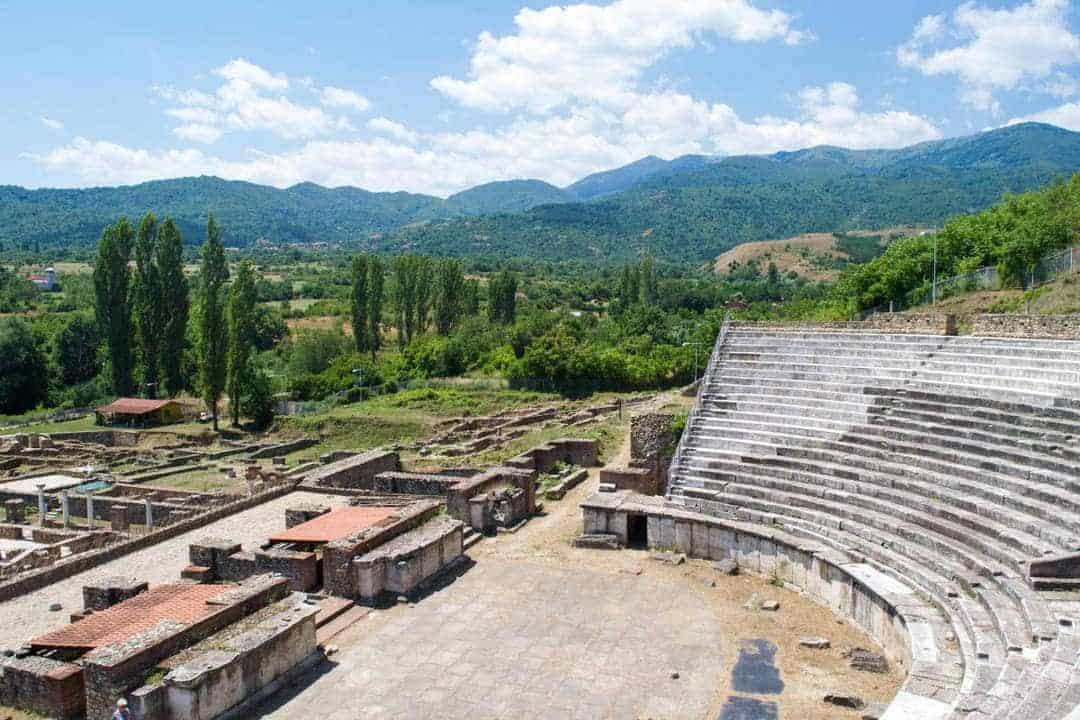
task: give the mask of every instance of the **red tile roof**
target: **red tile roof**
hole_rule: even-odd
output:
[[[114,402],[96,409],[102,413],[114,413],[139,415],[154,412],[166,406],[177,402],[176,400],[170,399],[161,399],[119,398]]]
[[[346,506],[333,509],[327,513],[301,524],[288,529],[270,538],[272,542],[325,543],[345,537],[370,527],[386,525],[388,520],[399,508],[376,506]]]
[[[33,639],[30,646],[37,648],[66,648],[90,651],[109,644],[123,641],[152,628],[162,621],[172,621],[191,626],[222,610],[221,606],[207,604],[214,598],[231,588],[227,585],[197,584],[168,584],[160,585],[105,610],[96,612],[82,620]]]

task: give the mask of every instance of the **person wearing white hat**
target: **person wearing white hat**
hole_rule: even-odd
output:
[[[112,717],[112,720],[132,720],[132,716],[128,708],[128,704],[125,698],[120,698],[117,702],[117,708]]]

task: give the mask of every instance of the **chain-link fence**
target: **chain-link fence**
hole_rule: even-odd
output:
[[[1021,283],[1006,283],[996,266],[985,267],[966,273],[938,280],[935,286],[931,279],[917,288],[887,303],[883,303],[858,313],[857,319],[863,319],[878,313],[899,312],[912,308],[931,304],[953,296],[978,290],[998,290],[1010,288],[1027,290],[1080,271],[1080,246],[1074,246],[1045,257],[1026,273]]]

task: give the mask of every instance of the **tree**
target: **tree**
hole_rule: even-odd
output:
[[[414,277],[413,281],[415,296],[415,307],[416,317],[414,323],[415,332],[422,333],[426,332],[429,314],[434,297],[432,277],[432,262],[430,258],[423,256],[415,256],[412,271]]]
[[[455,259],[447,259],[439,263],[437,274],[437,290],[435,294],[435,322],[437,331],[440,335],[447,336],[456,324],[462,312],[464,302],[465,282],[459,261]]]
[[[121,218],[116,224],[106,227],[100,240],[93,273],[96,320],[105,337],[109,364],[111,387],[114,393],[121,395],[133,395],[134,348],[132,342],[132,321],[129,297],[130,272],[128,264],[135,232],[126,218]]]
[[[415,256],[402,255],[395,258],[393,263],[394,281],[394,296],[396,320],[400,346],[405,347],[410,343],[413,336],[415,323],[416,289]]]
[[[207,224],[207,237],[201,251],[199,322],[199,351],[201,396],[211,413],[213,430],[218,431],[218,402],[225,387],[227,334],[222,297],[223,287],[229,276],[224,249],[220,239],[220,229],[211,214]]]
[[[91,380],[97,375],[99,367],[98,356],[101,340],[97,325],[89,318],[78,314],[57,334],[55,344],[55,360],[60,372],[60,378],[65,386],[75,385]]]
[[[158,390],[158,370],[161,362],[162,332],[165,317],[162,305],[160,277],[156,263],[157,222],[153,213],[146,213],[140,224],[134,247],[135,272],[132,291],[134,324],[138,334],[142,371],[142,388],[147,397],[156,397]]]
[[[48,374],[45,356],[35,343],[32,331],[28,324],[20,319],[11,317],[0,320],[0,367],[4,368],[0,375],[0,414],[20,414],[35,407],[46,395],[48,384]]]
[[[250,420],[255,429],[261,430],[267,428],[273,422],[275,406],[270,381],[265,372],[260,370],[251,372],[246,392],[242,400],[244,413]]]
[[[489,318],[492,322],[508,325],[513,323],[516,317],[516,305],[517,279],[513,272],[505,270],[492,277],[489,287]]]
[[[171,216],[167,217],[159,229],[156,250],[156,261],[159,277],[161,305],[163,311],[160,364],[163,383],[168,396],[174,396],[183,390],[185,384],[182,366],[190,304],[188,290],[188,283],[183,271],[183,239]]]
[[[654,259],[649,255],[642,259],[638,273],[640,289],[640,295],[641,303],[648,307],[656,304],[658,292],[657,285],[657,278]]]
[[[463,305],[463,313],[469,317],[479,315],[480,309],[480,300],[479,283],[476,279],[471,279],[466,282]]]
[[[369,336],[370,332],[369,313],[370,309],[369,286],[369,263],[367,255],[361,254],[353,257],[352,262],[351,306],[352,324],[352,331],[357,352],[366,352],[370,346]]]
[[[368,300],[369,344],[373,362],[381,346],[380,329],[383,305],[384,285],[384,271],[382,262],[378,256],[373,255],[369,261]]]
[[[255,309],[257,298],[255,289],[254,272],[250,262],[245,259],[240,265],[238,271],[230,289],[228,311],[228,342],[227,389],[230,399],[230,406],[233,426],[239,425],[242,398],[248,390],[251,382],[251,357],[255,342]]]

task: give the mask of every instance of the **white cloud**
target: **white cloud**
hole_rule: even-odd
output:
[[[374,190],[406,190],[446,195],[489,180],[535,177],[563,186],[588,173],[632,162],[647,154],[670,156],[688,153],[760,153],[795,149],[818,144],[835,144],[850,147],[896,147],[941,136],[930,120],[901,111],[861,112],[855,87],[842,83],[804,89],[796,99],[797,118],[762,117],[744,120],[729,105],[705,103],[688,95],[671,92],[637,95],[633,107],[621,113],[598,107],[584,107],[544,117],[523,116],[497,129],[421,134],[387,118],[374,118],[367,127],[388,137],[367,140],[311,141],[292,151],[274,155],[257,152],[242,160],[228,160],[194,150],[155,152],[81,138],[36,159],[48,169],[73,171],[90,183],[130,183],[152,178],[210,174],[285,187],[308,179],[328,186],[351,185]]]
[[[440,75],[431,81],[432,87],[466,106],[491,111],[507,111],[520,108],[542,113],[576,100],[624,105],[631,99],[626,96],[641,73],[672,49],[692,47],[702,34],[710,33],[736,42],[760,42],[776,39],[792,44],[805,40],[807,34],[791,28],[792,17],[778,10],[762,11],[743,0],[619,0],[609,5],[582,4],[550,7],[540,11],[524,8],[514,18],[518,33],[497,38],[486,30],[479,35],[471,58],[469,78],[465,80]]]
[[[1025,116],[1011,119],[1007,124],[1011,125],[1028,121],[1048,123],[1074,131],[1080,131],[1080,102],[1072,102]]]
[[[63,122],[46,116],[41,116],[40,121],[47,127],[53,130],[63,130],[65,126]]]
[[[212,74],[225,80],[212,94],[196,89],[178,89],[171,86],[156,86],[152,89],[161,98],[173,104],[164,112],[184,124],[173,129],[173,133],[186,140],[204,143],[213,143],[227,132],[267,131],[287,139],[308,139],[332,134],[352,127],[345,118],[331,115],[319,107],[303,105],[282,94],[269,94],[286,91],[291,85],[287,75],[277,74],[241,58],[237,58],[214,70]],[[367,101],[358,94],[336,88],[323,88],[323,104],[340,106],[350,104],[354,107]],[[300,85],[309,85],[302,80]]]
[[[405,125],[385,117],[377,117],[368,121],[367,126],[373,131],[387,135],[409,145],[415,144],[419,140],[419,135],[411,130]]]
[[[1080,62],[1080,37],[1069,31],[1068,24],[1069,0],[1032,0],[1011,9],[992,9],[969,2],[962,3],[953,14],[951,24],[941,15],[926,16],[917,24],[910,39],[896,50],[897,61],[903,66],[915,69],[927,76],[955,76],[961,83],[960,100],[978,109],[998,112],[1001,106],[994,93],[1019,89],[1026,83],[1047,78],[1058,68]]]
[[[370,106],[370,101],[360,94],[353,91],[332,86],[327,86],[322,88],[321,99],[322,104],[329,107],[346,108],[362,112],[367,110]]]
[[[230,82],[243,82],[247,84],[269,90],[281,91],[289,88],[289,81],[286,75],[282,74],[275,75],[269,71],[242,58],[237,58],[214,70],[214,74],[225,79]]]

